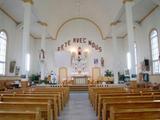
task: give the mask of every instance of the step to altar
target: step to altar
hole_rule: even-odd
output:
[[[88,91],[88,85],[69,85],[70,91]]]

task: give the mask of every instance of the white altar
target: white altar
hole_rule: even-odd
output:
[[[89,76],[81,74],[74,74],[76,75],[72,75],[71,77],[73,81],[74,85],[87,85],[88,84],[88,80]]]

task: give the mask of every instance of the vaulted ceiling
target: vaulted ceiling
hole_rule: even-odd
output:
[[[124,36],[126,32],[124,7],[123,2],[123,0],[33,0],[34,2],[33,6],[32,7],[32,25],[31,32],[34,36],[39,37],[40,37],[41,31],[41,27],[37,22],[38,20],[43,21],[47,23],[48,25],[47,29],[48,33],[48,37],[56,38],[56,35],[57,31],[62,24],[66,21],[70,19],[79,17],[86,18],[92,21],[98,25],[101,30],[103,34],[103,36],[110,36],[111,28],[110,24],[115,21],[119,20],[121,21],[117,26],[117,35],[120,36]],[[23,17],[24,9],[22,0],[0,0],[0,8],[2,9],[15,19],[18,23],[23,23]],[[133,14],[135,23],[143,18],[158,4],[160,0],[135,0],[135,4],[133,8]]]

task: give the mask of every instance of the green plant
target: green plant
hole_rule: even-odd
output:
[[[113,77],[114,76],[112,72],[113,71],[111,71],[107,69],[105,72],[104,76],[107,77]]]
[[[29,76],[29,80],[32,82],[37,83],[39,82],[39,75],[38,75],[33,74]]]
[[[44,80],[40,80],[39,82],[40,84],[44,83],[45,84],[49,84],[49,80],[48,82],[47,77],[45,77]]]

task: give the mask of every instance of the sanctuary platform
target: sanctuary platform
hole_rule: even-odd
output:
[[[88,85],[69,85],[70,91],[88,91]]]

